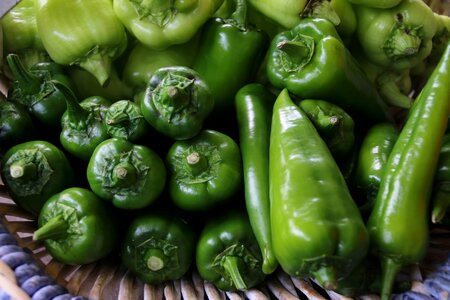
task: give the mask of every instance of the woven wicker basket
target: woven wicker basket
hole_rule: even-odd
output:
[[[292,278],[280,270],[269,276],[262,285],[244,292],[223,292],[200,278],[194,270],[180,280],[169,282],[159,285],[144,284],[127,271],[125,267],[116,261],[104,260],[81,266],[71,266],[60,263],[52,258],[41,244],[32,240],[32,235],[36,227],[36,221],[33,216],[20,208],[10,199],[0,178],[0,299],[13,299],[3,297],[5,291],[15,299],[30,299],[30,291],[21,288],[27,277],[20,277],[14,269],[14,264],[25,263],[34,271],[29,271],[29,275],[36,270],[41,283],[33,287],[35,291],[46,289],[46,295],[60,295],[56,299],[161,299],[281,299],[351,299],[330,291],[326,291],[310,279]],[[450,229],[435,227],[431,231],[431,242],[427,256],[420,264],[406,267],[399,274],[412,283],[411,290],[396,296],[397,299],[450,299]],[[442,14],[450,14],[450,0],[442,1],[426,1],[435,12]],[[6,81],[0,78],[0,102],[7,93]],[[378,299],[378,295],[361,295],[357,299]],[[0,57],[2,57],[2,47],[0,35]],[[39,298],[36,292],[32,299]]]

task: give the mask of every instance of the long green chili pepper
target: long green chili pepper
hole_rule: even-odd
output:
[[[389,299],[394,278],[402,266],[420,261],[425,256],[428,245],[429,235],[428,225],[429,219],[428,205],[433,184],[433,179],[437,166],[441,145],[447,124],[450,107],[450,42],[445,51],[437,67],[416,99],[403,128],[388,159],[384,176],[381,182],[377,198],[367,224],[371,239],[372,251],[378,255],[382,265],[382,284],[381,299]]]
[[[450,134],[447,133],[444,137],[442,143],[438,164],[436,172],[434,179],[434,185],[431,203],[431,221],[434,223],[441,223],[447,212],[447,211],[450,206]]]

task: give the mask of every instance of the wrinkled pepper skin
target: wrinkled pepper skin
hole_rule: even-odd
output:
[[[371,251],[378,256],[382,266],[382,282],[381,299],[388,299],[391,295],[392,285],[397,273],[402,266],[418,262],[425,256],[428,247],[429,233],[429,202],[433,185],[433,179],[437,166],[441,145],[447,125],[450,106],[450,47],[449,43],[437,67],[417,97],[388,159],[375,204],[368,220],[367,226],[371,239]]]
[[[16,144],[24,142],[33,139],[34,126],[33,122],[30,116],[26,110],[22,105],[9,101],[0,100],[0,153],[4,153],[8,148]]]
[[[111,138],[104,141],[97,146],[89,161],[87,168],[87,177],[89,185],[94,193],[104,200],[109,201],[115,206],[122,209],[138,209],[146,207],[153,203],[162,192],[164,188],[166,180],[166,168],[161,158],[151,149],[145,146],[135,144],[127,140],[118,138]]]
[[[191,39],[210,17],[212,17],[224,0],[198,0],[190,1],[178,0],[174,1],[158,0],[144,1],[122,0],[114,0],[113,5],[115,13],[132,35],[143,44],[153,49],[164,49],[172,45],[185,43]]]
[[[253,287],[263,282],[265,275],[262,271],[262,259],[260,250],[248,220],[248,216],[241,212],[225,211],[223,214],[208,221],[205,225],[199,236],[196,248],[196,261],[197,269],[201,277],[214,285],[221,290],[228,291],[245,290]]]
[[[450,134],[446,134],[443,139],[436,172],[434,178],[434,185],[432,193],[431,204],[431,219],[432,223],[441,223],[447,213],[448,209],[450,206]]]
[[[234,195],[238,192],[242,185],[242,166],[240,150],[236,142],[229,136],[214,130],[202,130],[199,134],[189,140],[177,141],[173,143],[167,153],[166,160],[169,173],[168,188],[172,200],[179,208],[190,211],[206,211],[217,207],[230,201]]]
[[[57,260],[62,263],[74,265],[82,265],[94,262],[108,255],[115,247],[118,241],[117,228],[117,224],[113,214],[101,199],[96,196],[92,191],[84,188],[74,187],[64,190],[54,195],[46,201],[39,215],[38,222],[38,229],[34,232],[33,239],[34,240],[43,242],[48,252]]]
[[[162,67],[155,71],[149,81],[144,95],[136,102],[140,103],[141,111],[146,121],[160,133],[176,140],[185,140],[193,137],[199,133],[203,126],[203,123],[211,112],[215,104],[215,101],[209,87],[202,77],[195,71],[188,67],[178,66]]]
[[[115,14],[111,0],[93,0],[87,1],[69,0],[65,1],[53,0],[37,0],[37,14],[36,19],[38,31],[44,46],[53,61],[62,65],[77,65],[92,73],[101,85],[105,84],[111,74],[111,63],[123,53],[127,45],[127,35],[124,27]]]
[[[61,191],[74,183],[73,170],[64,153],[56,146],[46,141],[34,140],[15,145],[8,150],[3,157],[1,163],[2,167],[1,172],[2,178],[13,200],[24,209],[37,216],[45,201],[53,195]]]
[[[195,252],[196,235],[192,225],[191,225],[181,218],[172,214],[150,213],[142,213],[133,219],[126,232],[122,248],[122,262],[141,280],[145,283],[158,284],[167,281],[180,279],[189,269],[194,258]]]
[[[304,99],[321,99],[338,105],[353,117],[359,116],[374,121],[384,121],[389,118],[387,108],[375,87],[342,42],[334,26],[330,21],[319,18],[307,18],[301,20],[297,25],[289,30],[280,33],[272,39],[267,56],[267,77],[272,85],[280,89],[286,88],[292,93]]]
[[[365,54],[369,60],[378,65],[396,70],[403,70],[408,69],[416,65],[426,58],[430,54],[432,47],[432,39],[436,32],[437,26],[434,14],[430,7],[421,0],[403,0],[396,6],[388,9],[378,8],[373,8],[361,5],[355,6],[355,12],[358,20],[358,24],[356,36]]]
[[[215,102],[214,113],[219,116],[226,111],[231,111],[234,106],[234,97],[239,88],[250,82],[255,75],[263,59],[264,55],[269,43],[267,34],[247,23],[247,5],[245,0],[236,0],[236,9],[230,17],[225,19],[219,18],[212,19],[207,22],[203,28],[200,38],[200,43],[196,58],[192,68],[197,71],[204,80],[211,90]]]
[[[285,88],[278,96],[274,106],[270,140],[269,173],[270,182],[272,235],[275,255],[283,270],[291,276],[306,276],[315,278],[326,289],[336,289],[338,279],[352,271],[366,256],[369,244],[369,237],[361,215],[350,193],[344,178],[326,145],[305,113],[295,105]]]
[[[269,154],[270,132],[272,112],[272,108],[275,101],[275,96],[269,92],[267,88],[261,84],[256,83],[252,83],[242,87],[237,93],[235,97],[235,106],[237,117],[239,132],[239,144],[241,151],[243,168],[245,199],[246,206],[251,226],[260,247],[263,259],[262,269],[265,274],[270,274],[278,267],[278,263],[274,255],[271,235],[270,218],[269,175]]]

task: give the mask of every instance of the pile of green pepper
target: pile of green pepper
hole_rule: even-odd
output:
[[[0,72],[10,86],[7,96],[0,101],[0,176],[15,203],[38,219],[35,236],[57,260],[67,264],[85,264],[108,258],[121,262],[142,282],[153,284],[179,279],[195,268],[203,279],[228,292],[261,287],[279,268],[290,276],[314,279],[322,288],[350,296],[377,292],[385,300],[397,291],[397,273],[404,267],[421,262],[429,246],[429,222],[445,224],[450,204],[449,147],[448,122],[450,111],[450,16],[435,12],[421,0],[323,0],[303,1],[257,0],[97,0],[93,1],[24,0],[0,18],[3,40],[4,63]]]

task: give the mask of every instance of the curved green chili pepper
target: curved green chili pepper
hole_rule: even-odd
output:
[[[276,257],[282,268],[288,275],[313,277],[326,289],[336,288],[337,279],[353,270],[366,255],[369,245],[369,237],[361,215],[351,195],[343,176],[325,143],[305,113],[293,103],[286,88],[279,95],[274,105],[270,141],[269,169],[271,204],[271,220],[273,244]]]
[[[122,248],[122,262],[141,280],[146,283],[156,284],[171,280],[176,280],[182,277],[188,270],[194,258],[195,244],[195,240],[196,236],[192,226],[182,219],[177,216],[167,214],[145,213],[139,215],[133,219],[127,230]]]
[[[2,178],[13,200],[21,207],[35,215],[38,215],[45,201],[53,195],[70,186],[74,181],[74,173],[72,167],[63,152],[53,144],[45,141],[34,141],[34,140],[15,145],[8,150],[3,157],[1,163],[2,168],[1,171]]]
[[[204,120],[208,117],[214,106],[215,102],[210,89],[201,76],[195,71],[188,67],[178,66],[172,67],[164,67],[155,71],[147,85],[146,92],[138,102],[140,102],[142,114],[147,121],[151,125],[162,134],[177,140],[189,139],[195,136],[202,129]]]
[[[265,86],[255,83],[246,85],[238,91],[235,97],[235,104],[239,133],[239,140],[242,157],[245,193],[245,200],[250,223],[261,250],[263,259],[262,269],[265,274],[270,274],[277,268],[278,264],[274,255],[271,235],[270,220],[269,175],[269,152],[270,130],[272,111],[272,107],[276,97],[270,93]]]
[[[26,110],[20,104],[9,101],[0,100],[0,152],[2,153],[12,146],[19,143],[24,142],[31,139],[34,135],[34,125],[32,120],[30,116]]]
[[[261,253],[247,217],[247,215],[237,212],[230,212],[228,211],[206,223],[198,239],[196,250],[196,263],[200,276],[204,279],[212,283],[218,288],[226,291],[245,290],[253,287],[263,282],[265,275],[262,270],[261,266],[262,262]]]
[[[429,233],[428,227],[429,219],[428,205],[433,184],[433,178],[436,171],[441,144],[447,124],[450,110],[450,104],[448,100],[450,96],[450,42],[445,51],[439,64],[416,99],[396,142],[386,164],[386,170],[380,184],[378,195],[367,225],[370,234],[372,251],[378,255],[382,265],[382,284],[381,299],[389,299],[394,279],[400,268],[404,265],[420,261],[425,255],[428,247]]]
[[[113,251],[118,241],[117,228],[118,228],[116,220],[111,212],[102,200],[97,197],[93,192],[87,189],[76,187],[72,187],[64,190],[54,195],[46,201],[40,212],[38,220],[38,229],[34,232],[33,240],[38,241],[43,241],[47,251],[57,260],[62,263],[83,265],[96,261],[104,257]]]

